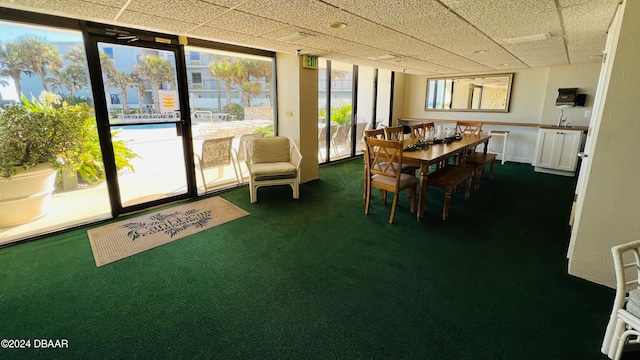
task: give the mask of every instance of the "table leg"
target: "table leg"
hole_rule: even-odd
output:
[[[422,162],[420,169],[420,187],[417,216],[417,220],[420,221],[424,214],[426,203],[427,178],[428,171],[430,167]]]

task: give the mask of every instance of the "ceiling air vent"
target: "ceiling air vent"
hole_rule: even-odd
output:
[[[313,37],[313,35],[300,32],[296,32],[296,33],[291,34],[277,39],[277,40],[287,42],[297,42],[304,39],[311,37]]]

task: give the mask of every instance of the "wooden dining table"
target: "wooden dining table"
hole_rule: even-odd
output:
[[[488,142],[491,136],[482,134],[478,135],[470,134],[461,134],[462,140],[454,140],[448,143],[432,144],[425,149],[411,151],[407,150],[403,151],[403,164],[420,167],[420,186],[418,208],[417,214],[418,222],[424,215],[429,168],[433,165],[449,159],[457,154],[461,154],[461,162],[464,163],[464,157],[466,154],[466,150],[484,143],[484,151],[486,154],[488,147]],[[404,141],[405,147],[417,142],[417,138],[411,138]]]

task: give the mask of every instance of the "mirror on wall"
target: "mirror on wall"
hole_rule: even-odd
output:
[[[425,110],[471,111],[486,112],[509,112],[509,105],[513,73],[502,74],[452,77],[432,78],[427,79],[427,88],[426,95]]]

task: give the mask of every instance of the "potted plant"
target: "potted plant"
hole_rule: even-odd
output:
[[[71,169],[92,181],[99,179],[101,174],[91,170],[90,166],[101,167],[94,161],[96,156],[86,159],[91,153],[88,149],[96,146],[97,138],[95,130],[95,119],[92,114],[93,110],[85,103],[70,106],[61,101],[61,96],[44,91],[38,99],[29,100],[22,96],[22,104],[12,104],[0,109],[0,227],[14,226],[35,220],[47,214],[47,207],[55,187],[56,174],[59,170]],[[127,157],[123,166],[131,166],[127,160],[136,156],[125,146]]]

